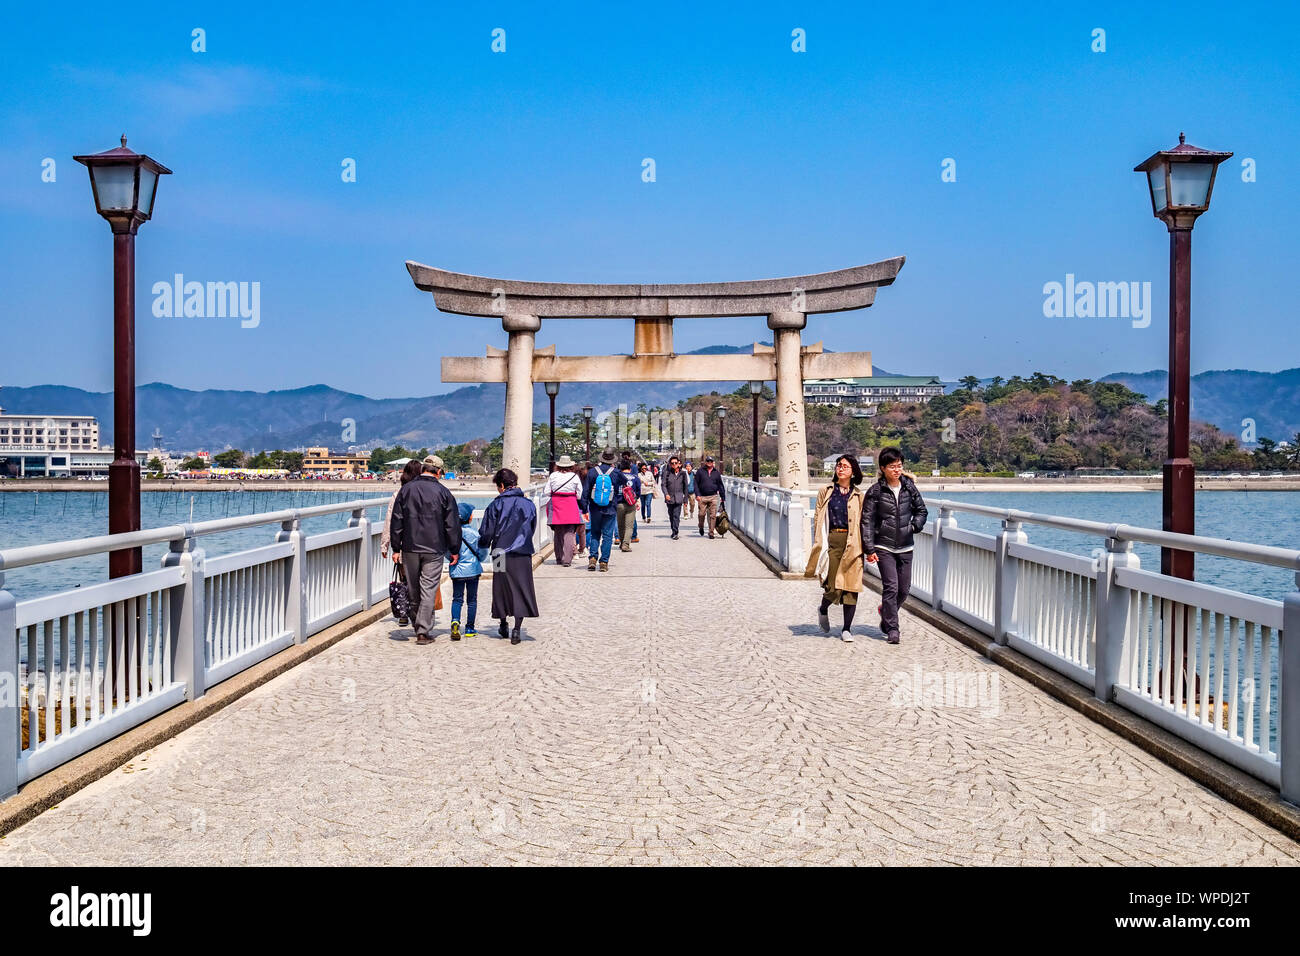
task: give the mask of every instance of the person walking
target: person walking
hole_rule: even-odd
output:
[[[638,479],[641,486],[640,498],[641,508],[641,517],[649,523],[651,519],[651,509],[652,501],[658,495],[657,481],[653,472],[647,464],[641,463],[639,470]]]
[[[407,483],[421,473],[422,466],[420,461],[413,459],[409,459],[401,470],[399,487],[394,491],[386,512],[384,527],[381,537],[381,560],[386,560],[390,551],[391,539],[391,525],[393,506],[400,491]],[[398,621],[399,626],[406,627],[409,623],[409,617],[400,617]]]
[[[451,641],[459,641],[461,636],[460,619],[462,608],[466,610],[465,638],[476,637],[476,616],[478,587],[483,569],[482,562],[488,558],[488,551],[481,547],[479,534],[472,526],[473,506],[467,502],[458,505],[458,515],[462,531],[462,540],[458,559],[450,571],[453,587],[451,610]]]
[[[881,626],[889,644],[900,644],[898,610],[910,591],[914,536],[924,528],[928,515],[923,499],[912,477],[904,471],[902,452],[897,446],[881,449],[879,457],[880,478],[866,492],[862,517],[862,544],[867,563],[878,564],[882,585]]]
[[[589,470],[584,488],[583,499],[590,521],[588,571],[596,571],[598,560],[600,571],[607,572],[617,516],[617,504],[621,497],[621,488],[626,482],[624,475],[615,468],[615,456],[612,450],[602,452],[600,463]]]
[[[547,477],[546,490],[549,497],[548,522],[553,531],[555,560],[558,565],[567,567],[572,565],[574,555],[577,529],[582,525],[582,514],[579,502],[583,489],[582,483],[574,471],[576,463],[565,453],[555,464],[555,470]]]
[[[394,562],[402,564],[406,576],[412,604],[411,613],[417,644],[433,643],[432,629],[437,592],[440,585],[444,561],[453,565],[457,562],[461,544],[461,527],[455,498],[439,480],[444,465],[439,457],[429,454],[422,463],[422,473],[400,489],[391,509],[390,536]]]
[[[676,540],[679,536],[681,515],[683,504],[687,499],[687,474],[682,470],[680,459],[675,455],[669,458],[667,466],[661,473],[660,486],[668,513],[671,535],[671,539]]]
[[[486,507],[479,529],[480,544],[491,552],[493,570],[491,615],[499,621],[498,633],[501,638],[507,638],[507,618],[514,617],[514,627],[508,634],[511,644],[519,644],[523,617],[539,617],[533,578],[532,557],[534,551],[533,536],[538,518],[536,508],[518,487],[518,477],[511,469],[499,469],[492,478],[499,495]]]
[[[575,539],[576,546],[575,555],[579,556],[583,555],[587,548],[588,527],[589,517],[584,495],[580,493],[578,501],[582,522],[576,530]],[[575,469],[575,474],[579,477],[580,487],[585,491],[587,475],[593,465],[589,460],[579,464]]]
[[[620,473],[624,479],[617,505],[617,517],[621,551],[630,553],[632,544],[637,540],[635,528],[637,505],[641,492],[640,480],[632,471],[631,460],[624,459],[620,464]]]
[[[686,492],[687,496],[684,505],[684,514],[688,516],[692,515],[696,512],[694,469],[691,461],[685,461],[683,468],[686,478]]]
[[[823,632],[830,633],[829,612],[830,604],[842,604],[843,610],[842,641],[852,642],[851,627],[862,586],[863,530],[865,526],[863,496],[859,488],[862,478],[861,469],[855,456],[843,454],[836,459],[833,483],[819,492],[814,517],[814,540],[805,571],[805,576],[815,576],[822,582],[823,592],[818,612],[818,622]]]
[[[694,475],[698,513],[699,533],[702,537],[705,533],[706,515],[708,526],[708,538],[715,539],[716,523],[718,509],[725,501],[725,491],[721,473],[715,466],[712,455],[706,456],[704,464]]]

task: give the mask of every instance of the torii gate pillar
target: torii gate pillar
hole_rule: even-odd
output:
[[[778,467],[779,483],[782,488],[803,490],[808,487],[806,472],[807,453],[803,401],[803,378],[801,360],[801,333],[806,324],[806,315],[801,312],[777,312],[769,314],[767,325],[774,333],[774,347],[776,362],[776,398],[778,429]]]
[[[535,335],[541,324],[539,316],[523,313],[505,313],[502,324],[509,337],[506,358],[506,390],[503,441],[503,466],[515,472],[521,485],[526,485],[530,481],[532,440],[533,400],[534,392],[532,370],[535,347]]]

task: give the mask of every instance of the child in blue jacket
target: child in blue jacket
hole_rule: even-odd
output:
[[[473,513],[473,506],[467,502],[458,505],[459,520],[462,526],[462,541],[458,559],[450,571],[453,587],[453,596],[451,608],[451,640],[457,641],[461,638],[460,617],[463,603],[468,606],[464,635],[468,638],[477,636],[475,623],[477,606],[477,591],[483,569],[482,562],[488,558],[487,549],[480,548],[479,533],[470,524]]]

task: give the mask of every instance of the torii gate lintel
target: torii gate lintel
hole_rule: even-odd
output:
[[[455,314],[499,317],[509,337],[507,350],[488,347],[485,357],[443,357],[441,364],[443,382],[505,382],[506,388],[503,463],[523,478],[530,473],[533,389],[535,382],[682,381],[776,381],[781,487],[795,489],[807,487],[807,460],[803,405],[804,378],[868,377],[872,372],[870,352],[824,353],[820,342],[805,348],[800,339],[809,314],[864,308],[873,304],[877,287],[892,284],[905,259],[899,257],[867,265],[813,275],[742,282],[665,285],[543,283],[496,279],[450,272],[408,261],[407,267],[417,288],[433,293],[437,309]],[[755,343],[753,354],[680,355],[673,352],[672,329],[674,318],[749,316],[764,315],[775,339],[772,347]],[[633,354],[620,356],[556,356],[554,346],[535,347],[542,318],[633,318]]]

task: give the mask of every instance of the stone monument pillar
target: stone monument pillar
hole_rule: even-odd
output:
[[[781,488],[796,490],[808,490],[809,486],[805,427],[801,349],[801,330],[806,326],[806,315],[801,312],[779,312],[768,315],[768,327],[774,331],[774,347],[776,363],[776,415],[778,424],[777,447],[779,463],[778,474]]]
[[[506,313],[501,322],[509,336],[506,360],[506,387],[502,467],[509,468],[517,474],[521,488],[530,482],[533,408],[532,366],[535,344],[535,334],[540,328],[540,318],[535,315],[520,313]]]

